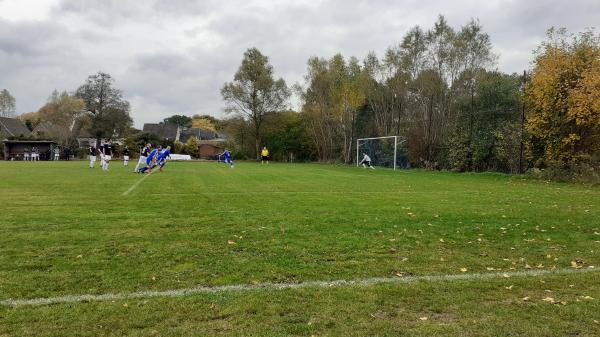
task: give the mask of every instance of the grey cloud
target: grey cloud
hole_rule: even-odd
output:
[[[34,111],[43,105],[52,90],[74,90],[73,86],[77,81],[77,75],[81,70],[81,54],[77,47],[72,44],[73,36],[66,27],[58,23],[50,22],[8,22],[0,19],[0,71],[2,78],[0,85],[12,92],[16,99],[18,113]]]
[[[174,15],[201,15],[206,14],[220,2],[212,0],[197,1],[179,0],[158,0],[154,5],[154,9],[163,13]]]
[[[68,35],[67,30],[58,24],[49,22],[33,22],[13,23],[0,19],[0,51],[9,54],[16,54],[22,57],[35,57],[49,49],[56,51],[67,46],[54,38]]]
[[[173,113],[221,113],[222,104],[219,91],[223,83],[232,79],[246,48],[256,47],[269,57],[277,77],[282,77],[290,84],[302,80],[308,58],[312,56],[330,57],[337,52],[362,59],[370,51],[382,54],[387,47],[398,43],[410,27],[418,24],[427,29],[432,26],[438,14],[445,15],[451,25],[458,28],[472,18],[479,18],[484,30],[490,34],[495,49],[500,55],[498,66],[503,72],[522,71],[532,58],[531,52],[544,36],[546,29],[553,25],[566,27],[573,32],[600,23],[600,2],[587,0],[496,1],[476,2],[472,1],[396,0],[364,1],[333,0],[313,1],[263,1],[111,0],[64,0],[52,9],[50,20],[41,22],[9,22],[0,20],[0,70],[3,74],[1,85],[16,93],[19,113],[39,108],[53,88],[73,90],[89,75],[99,70],[107,71],[115,77],[117,86],[132,103],[132,111],[137,127],[143,122],[161,119]]]

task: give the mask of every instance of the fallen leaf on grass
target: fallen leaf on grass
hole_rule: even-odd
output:
[[[571,261],[571,267],[574,268],[578,269],[581,268],[581,264],[580,266],[576,261]]]
[[[467,272],[468,269],[463,267],[464,268],[460,268],[460,271],[463,272]]]
[[[581,296],[582,299],[587,300],[593,300],[594,298],[588,295],[584,296]]]
[[[386,317],[386,313],[381,311],[376,311],[378,312],[372,313],[369,315],[374,318],[378,318],[381,319]],[[311,324],[309,321],[309,325]]]
[[[233,242],[235,241],[229,240],[226,242],[230,245],[234,245],[237,243]]]
[[[424,317],[426,316],[418,318],[422,321],[424,321],[428,320],[428,317]]]
[[[530,297],[526,296],[527,297],[523,297],[522,300],[525,301],[525,302],[530,300]]]
[[[549,303],[554,304],[566,305],[568,303],[565,301],[559,301],[553,300],[555,299],[551,297],[547,297],[541,300]]]

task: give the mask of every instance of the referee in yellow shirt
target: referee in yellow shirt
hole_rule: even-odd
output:
[[[266,146],[264,146],[261,152],[261,165],[265,163],[269,164],[269,151]]]

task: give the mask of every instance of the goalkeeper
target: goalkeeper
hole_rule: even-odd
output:
[[[367,168],[367,165],[370,169],[374,169],[374,168],[371,164],[371,158],[365,153],[363,153],[363,158],[359,164],[362,164],[363,168]]]

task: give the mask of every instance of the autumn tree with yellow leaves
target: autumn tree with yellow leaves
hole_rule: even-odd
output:
[[[591,30],[575,35],[567,34],[565,29],[549,29],[546,39],[538,49],[531,78],[526,87],[525,100],[527,107],[527,129],[531,136],[533,145],[539,149],[538,156],[548,163],[559,163],[568,165],[592,161],[598,163],[600,152],[600,36]]]

